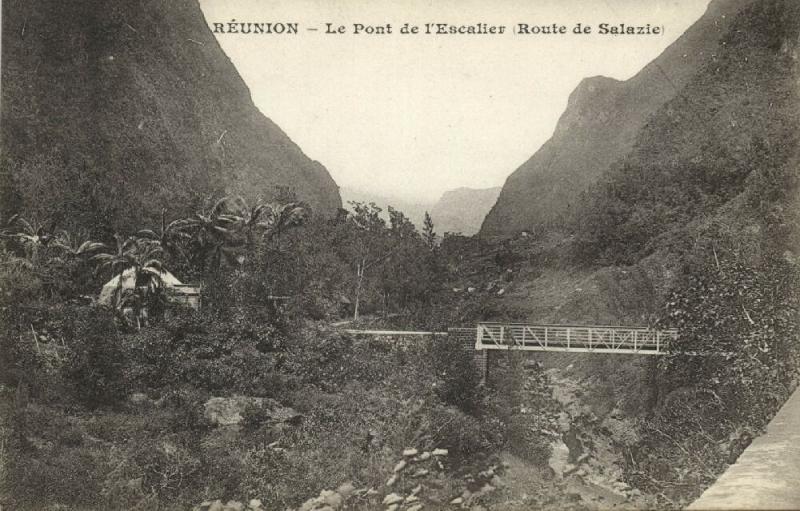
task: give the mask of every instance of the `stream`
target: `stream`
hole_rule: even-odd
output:
[[[549,369],[545,372],[552,386],[553,398],[561,405],[557,423],[559,436],[551,443],[552,453],[548,461],[549,467],[536,467],[507,453],[503,455],[506,470],[503,477],[506,486],[508,501],[490,506],[493,511],[516,511],[529,508],[586,510],[609,509],[646,509],[655,507],[656,501],[624,483],[623,458],[614,445],[635,443],[637,433],[632,420],[626,418],[617,410],[613,410],[604,417],[598,417],[581,396],[586,396],[588,384],[568,376],[560,369]]]

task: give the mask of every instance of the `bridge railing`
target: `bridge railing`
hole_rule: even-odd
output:
[[[501,323],[478,323],[475,349],[518,349],[536,351],[558,351],[614,353],[664,354],[669,341],[677,339],[677,330],[657,330],[641,327],[600,326],[578,325],[540,325]]]

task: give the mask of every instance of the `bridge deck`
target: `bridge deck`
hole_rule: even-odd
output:
[[[475,350],[499,350],[516,349],[532,351],[546,351],[633,354],[664,355],[668,341],[677,339],[677,330],[656,330],[640,327],[569,325],[536,325],[522,324],[478,323]]]

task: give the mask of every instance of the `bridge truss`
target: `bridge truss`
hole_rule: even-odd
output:
[[[665,355],[669,341],[676,340],[678,335],[677,330],[655,330],[643,327],[597,326],[512,324],[483,322],[478,324],[475,346],[475,350],[503,350],[514,349],[532,351],[575,352],[623,354]]]

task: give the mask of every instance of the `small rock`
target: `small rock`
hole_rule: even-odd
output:
[[[225,511],[244,511],[244,504],[240,502],[231,500],[226,503],[223,509]]]
[[[341,506],[343,499],[341,495],[334,491],[326,490],[320,491],[320,497],[321,501],[335,509]]]
[[[251,499],[248,504],[249,508],[252,510],[259,510],[262,508],[263,504],[261,500],[259,499]]]
[[[436,457],[445,456],[447,456],[449,452],[447,449],[435,449],[432,451],[432,455]]]
[[[395,475],[393,475],[387,480],[386,485],[387,486],[391,487],[392,486],[397,482],[397,476]]]
[[[386,508],[386,511],[395,511],[399,508],[399,504],[392,504]]]
[[[414,495],[409,495],[409,496],[405,498],[405,503],[413,503],[419,501],[419,498]]]
[[[371,488],[366,491],[366,495],[371,496],[378,495],[379,493],[378,491],[373,488]]]
[[[417,485],[416,487],[411,490],[411,495],[416,495],[420,493],[422,489],[422,487],[421,485]]]
[[[406,511],[420,511],[423,507],[423,505],[421,504],[415,504],[415,505],[408,507]]]
[[[132,394],[131,395],[129,399],[133,404],[142,404],[147,402],[150,401],[146,394],[137,392]]]
[[[578,468],[576,465],[568,463],[569,464],[566,464],[563,470],[563,475],[566,476],[571,474],[575,472]]]
[[[212,502],[210,507],[209,507],[208,511],[222,511],[224,510],[224,506],[221,500],[216,500]]]
[[[401,471],[405,468],[407,464],[405,460],[402,460],[397,463],[393,469],[393,472],[397,473]]]
[[[422,469],[415,472],[412,477],[416,478],[423,477],[429,474],[431,472],[430,471],[426,469]]]
[[[410,457],[415,456],[418,454],[418,450],[414,448],[409,448],[411,449],[405,449],[401,454],[405,457]]]
[[[396,504],[403,501],[403,497],[395,493],[391,493],[387,495],[384,498],[382,502],[383,504],[388,506],[389,505]]]
[[[451,500],[450,504],[454,505],[458,505],[463,504],[464,500],[462,497],[458,497]]]
[[[416,461],[421,462],[421,461],[425,461],[431,458],[431,454],[429,451],[425,451],[416,458]]]
[[[496,487],[504,487],[505,483],[501,480],[499,476],[495,475],[494,475],[491,480],[491,484]]]
[[[352,494],[355,489],[351,483],[344,483],[337,488],[336,492],[346,499]]]

